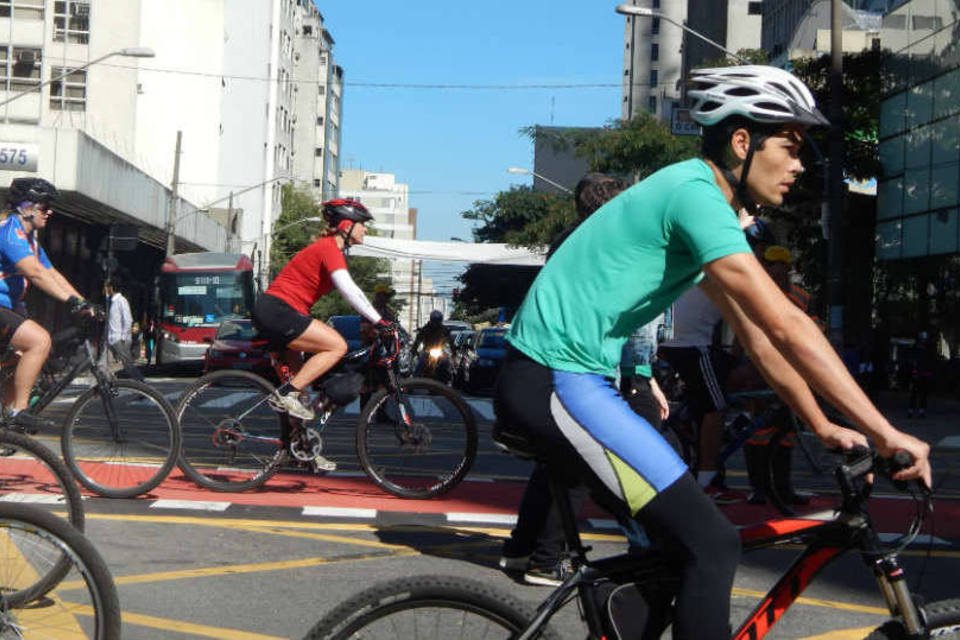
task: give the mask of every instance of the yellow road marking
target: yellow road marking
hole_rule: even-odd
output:
[[[889,612],[886,608],[846,603],[807,597],[800,597],[794,602],[798,604],[854,612],[872,614],[884,616],[890,616]],[[766,596],[766,592],[735,587],[732,591],[733,597],[743,597],[755,599],[759,599]]]
[[[215,638],[219,640],[284,640],[280,637],[260,634],[239,630],[228,629],[196,624],[141,614],[124,613],[122,617],[123,623],[161,630],[166,634],[170,632],[178,632],[202,637]]]
[[[850,629],[833,631],[818,635],[804,638],[801,640],[861,640],[874,631],[876,627],[865,627],[857,629]]]
[[[409,549],[409,546],[384,543],[377,541],[326,534],[314,533],[299,531],[292,531],[280,526],[268,526],[264,527],[250,526],[237,527],[238,530],[256,533],[261,533],[286,537],[291,537],[332,542],[364,547],[401,550]]]

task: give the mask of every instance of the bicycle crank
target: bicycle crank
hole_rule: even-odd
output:
[[[322,452],[322,440],[320,434],[313,428],[306,427],[301,429],[291,440],[290,447],[290,451],[294,458],[302,462],[311,462],[317,458]]]

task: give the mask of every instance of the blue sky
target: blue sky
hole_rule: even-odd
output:
[[[597,126],[619,116],[624,19],[614,12],[615,1],[577,0],[487,0],[483,2],[424,0],[316,0],[327,28],[335,38],[334,57],[345,73],[341,159],[343,166],[393,173],[411,187],[410,205],[419,209],[418,238],[428,240],[471,239],[469,223],[459,216],[476,200],[488,198],[513,184],[530,184],[531,177],[506,174],[507,166],[533,167],[533,144],[519,133],[520,128],[536,124],[564,126]],[[375,87],[371,84],[504,86],[549,85],[554,88],[421,89],[406,87]],[[608,86],[563,88],[554,85],[604,84]]]

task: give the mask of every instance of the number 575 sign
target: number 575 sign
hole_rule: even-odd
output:
[[[15,171],[36,172],[38,160],[38,145],[31,143],[5,142],[0,141],[0,171]]]

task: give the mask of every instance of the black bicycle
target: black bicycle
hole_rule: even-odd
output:
[[[391,337],[378,336],[371,345],[347,354],[336,367],[314,383],[324,400],[314,427],[271,408],[269,401],[275,393],[275,386],[262,377],[246,371],[222,370],[205,375],[184,390],[176,410],[185,437],[179,464],[184,473],[201,486],[220,491],[240,491],[258,488],[290,462],[318,471],[327,470],[322,435],[334,414],[360,397],[362,408],[355,432],[355,446],[362,469],[381,489],[402,498],[429,498],[443,494],[457,485],[471,468],[476,455],[478,436],[474,414],[458,393],[446,385],[426,378],[401,377],[405,367],[398,354],[405,354],[407,338],[403,333],[397,344],[386,344]],[[279,379],[288,380],[291,372],[280,365]]]
[[[174,410],[162,394],[144,383],[130,379],[118,379],[99,365],[94,342],[99,333],[100,323],[78,317],[77,324],[53,335],[53,351],[41,371],[29,411],[40,416],[66,392],[78,390],[70,387],[76,382],[82,390],[70,407],[63,423],[61,446],[63,457],[72,474],[83,486],[100,495],[113,498],[133,497],[147,492],[159,485],[176,463],[180,445],[180,431]],[[0,384],[9,384],[16,366],[17,355],[8,349],[0,366]]]
[[[552,487],[561,514],[568,547],[567,558],[575,570],[535,611],[487,585],[457,577],[433,576],[399,578],[373,587],[347,600],[320,620],[306,637],[315,640],[460,637],[521,640],[558,637],[548,624],[553,616],[571,601],[577,601],[590,640],[620,637],[625,622],[645,638],[660,638],[673,620],[673,599],[680,585],[675,566],[665,552],[655,549],[592,561],[587,559],[563,482],[552,478]],[[740,530],[743,549],[753,550],[791,542],[805,545],[799,556],[734,633],[734,640],[754,640],[764,637],[822,569],[848,551],[858,552],[873,575],[890,612],[890,620],[875,630],[868,640],[903,640],[919,638],[960,636],[960,598],[924,604],[922,598],[911,593],[897,554],[915,537],[931,504],[930,492],[913,491],[919,507],[906,537],[897,547],[882,544],[866,507],[872,486],[864,479],[873,471],[889,477],[892,466],[864,449],[835,470],[842,497],[833,520],[792,518],[776,519]],[[534,449],[523,435],[502,433],[494,437],[519,456],[532,458]]]
[[[31,505],[0,503],[0,638],[88,638],[92,640],[119,640],[121,632],[120,607],[116,587],[103,559],[92,544],[78,531],[61,518]],[[56,580],[37,580],[37,576],[48,576],[58,575]],[[67,568],[61,572],[57,567],[64,564]]]

